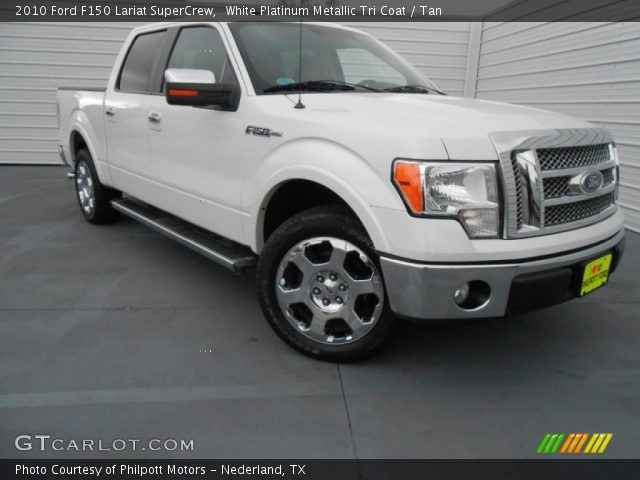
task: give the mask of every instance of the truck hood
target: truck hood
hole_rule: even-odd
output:
[[[490,101],[432,94],[362,93],[302,94],[302,100],[306,107],[306,113],[319,123],[326,125],[334,125],[347,130],[363,129],[383,136],[392,132],[395,138],[400,131],[406,136],[418,135],[439,138],[445,145],[450,158],[463,159],[495,159],[495,152],[489,140],[489,133],[530,130],[544,130],[560,128],[586,128],[594,126],[587,122],[567,115],[534,108]],[[297,95],[289,95],[288,108],[292,108],[290,101],[297,101]]]

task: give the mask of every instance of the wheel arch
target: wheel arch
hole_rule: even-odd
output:
[[[313,138],[300,138],[281,144],[273,150],[262,160],[258,162],[244,186],[242,203],[247,213],[243,225],[246,242],[256,253],[260,253],[265,243],[265,218],[271,201],[281,188],[289,188],[289,182],[307,182],[323,192],[323,198],[331,197],[332,202],[346,205],[363,226],[378,251],[388,251],[388,241],[381,223],[374,213],[372,206],[399,209],[405,209],[400,198],[386,175],[382,173],[356,152],[332,140]],[[267,222],[267,233],[273,226]],[[296,197],[290,197],[289,202],[296,202]],[[311,206],[316,206],[320,203],[316,202]]]
[[[75,168],[75,163],[77,159],[77,154],[80,150],[84,149],[88,150],[92,157],[95,158],[83,134],[77,129],[73,129],[70,134],[69,145],[70,151],[72,164]]]
[[[307,209],[323,205],[340,205],[350,212],[356,220],[360,222],[372,241],[377,250],[385,250],[386,241],[381,227],[371,211],[367,203],[353,191],[349,192],[347,188],[341,188],[330,182],[323,182],[317,178],[298,176],[293,178],[288,178],[273,185],[264,197],[256,215],[255,230],[255,248],[258,253],[262,250],[264,244],[276,228],[289,218],[298,213]],[[331,183],[331,187],[326,184]]]
[[[310,208],[323,205],[339,205],[347,210],[357,219],[356,214],[342,198],[330,189],[319,183],[304,179],[290,179],[275,186],[269,193],[263,202],[264,207],[259,211],[263,212],[261,226],[263,241],[266,241],[276,228],[294,215]]]
[[[112,186],[111,176],[106,161],[106,144],[103,138],[104,132],[104,128],[98,133],[93,126],[88,115],[80,109],[75,109],[71,116],[70,123],[69,142],[70,156],[71,164],[75,167],[77,153],[84,148],[89,152],[96,168],[100,181],[107,186]]]

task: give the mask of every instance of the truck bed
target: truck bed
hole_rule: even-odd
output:
[[[88,146],[96,162],[106,162],[104,103],[106,88],[78,87],[60,87],[57,92],[59,132],[59,143],[62,147],[66,158],[71,159],[73,153],[71,125],[78,125],[85,131],[79,132],[86,141],[92,143]]]

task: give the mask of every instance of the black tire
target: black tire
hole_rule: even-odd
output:
[[[257,266],[257,285],[260,304],[264,314],[275,332],[289,345],[298,351],[313,358],[330,361],[347,362],[358,360],[368,356],[381,349],[390,338],[395,320],[389,308],[378,256],[363,226],[348,210],[339,206],[321,206],[304,211],[289,219],[276,229],[266,242]],[[373,270],[373,283],[377,283],[383,303],[370,330],[361,337],[349,343],[335,345],[311,339],[292,324],[290,309],[286,314],[278,301],[276,280],[282,271],[281,262],[285,262],[284,257],[290,258],[292,248],[305,241],[319,237],[327,237],[347,241],[368,256],[367,260],[375,264],[377,271]],[[304,278],[297,288],[301,292],[311,292],[311,287]],[[353,301],[357,302],[356,297],[361,294],[355,292]],[[312,273],[310,283],[315,277],[316,273]],[[347,302],[346,297],[344,301],[346,307]]]
[[[112,208],[110,201],[120,196],[120,192],[101,184],[92,158],[90,153],[84,149],[77,152],[75,166],[75,190],[80,209],[84,217],[89,223],[96,224],[106,224],[115,221],[118,217],[118,212]],[[87,177],[90,179],[92,200],[93,200],[92,206],[83,205],[84,193],[81,182]]]

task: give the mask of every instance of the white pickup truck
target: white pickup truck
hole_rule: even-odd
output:
[[[610,133],[583,120],[537,109],[445,95],[435,84],[385,46],[366,33],[333,24],[257,23],[165,23],[134,28],[121,50],[105,90],[59,89],[60,156],[72,170],[81,212],[91,224],[109,223],[120,213],[132,217],[235,271],[255,271],[260,303],[267,319],[283,340],[306,355],[336,361],[356,360],[378,349],[388,339],[396,316],[421,319],[492,317],[544,307],[583,296],[605,284],[619,262],[623,249],[623,215],[616,205],[619,159]]]

